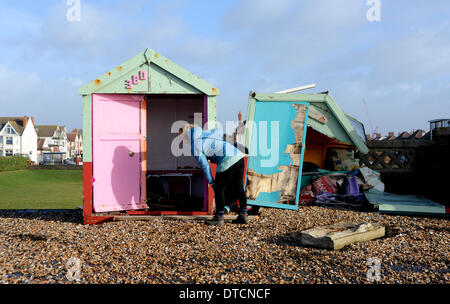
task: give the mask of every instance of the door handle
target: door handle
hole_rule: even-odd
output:
[[[128,153],[130,157],[133,157],[135,153],[133,151],[129,151]]]

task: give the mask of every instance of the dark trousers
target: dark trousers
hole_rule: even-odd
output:
[[[245,168],[245,162],[243,158],[225,171],[221,172],[217,172],[214,185],[216,207],[216,211],[219,215],[223,214],[224,210],[224,206],[233,203],[237,199],[239,199],[240,211],[245,213],[247,210],[247,200],[243,184],[243,180]]]

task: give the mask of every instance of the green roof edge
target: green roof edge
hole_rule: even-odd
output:
[[[78,95],[87,95],[100,90],[112,82],[116,81],[124,73],[117,73],[116,70],[120,67],[126,72],[130,71],[139,67],[147,63],[152,63],[158,66],[173,75],[205,94],[211,96],[215,96],[219,95],[219,90],[208,83],[199,77],[190,72],[163,56],[148,47],[146,50],[127,60],[120,65],[105,73],[96,79],[91,81],[78,89]],[[99,82],[102,85],[98,85]]]
[[[273,93],[262,93],[250,92],[250,98],[261,101],[292,101],[305,102],[316,103],[321,102],[326,103],[337,120],[351,140],[353,144],[357,147],[358,151],[364,154],[366,154],[370,151],[364,142],[357,133],[346,116],[346,114],[336,103],[331,96],[327,93],[316,93],[311,94],[299,93],[295,94]]]

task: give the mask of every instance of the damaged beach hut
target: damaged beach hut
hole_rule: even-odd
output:
[[[359,167],[359,160],[355,158],[355,153],[359,152],[365,154],[369,151],[365,143],[365,134],[363,124],[342,111],[328,93],[312,94],[284,94],[276,93],[264,94],[251,92],[249,98],[245,136],[245,145],[249,151],[246,185],[246,190],[249,205],[268,207],[274,207],[297,210],[299,202],[300,191],[308,182],[308,176],[301,176],[304,172],[319,169],[325,169],[335,171],[346,171],[355,169]]]

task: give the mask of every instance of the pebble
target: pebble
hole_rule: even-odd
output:
[[[248,225],[227,224],[221,227],[206,226],[202,221],[173,220],[127,221],[111,222],[98,225],[82,225],[81,210],[47,213],[0,211],[0,283],[42,284],[51,283],[203,283],[230,284],[265,283],[274,284],[321,283],[325,284],[346,283],[374,283],[367,280],[369,268],[366,264],[369,258],[377,258],[381,263],[379,283],[448,283],[450,278],[449,263],[450,230],[447,219],[386,215],[371,213],[337,210],[315,206],[303,206],[296,211],[262,208],[260,216],[250,221]],[[369,220],[383,224],[386,228],[386,237],[362,243],[354,243],[338,251],[331,251],[299,246],[300,231],[314,227],[345,221],[350,222]],[[79,259],[80,267],[78,272],[75,264],[71,258]]]

